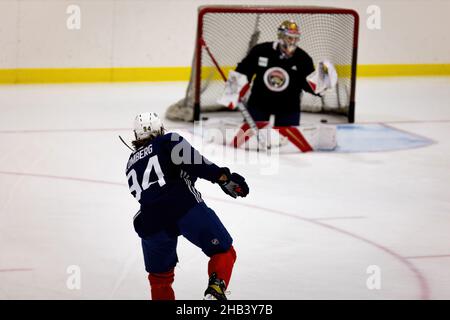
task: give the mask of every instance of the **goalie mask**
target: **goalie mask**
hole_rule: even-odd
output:
[[[298,26],[294,21],[290,20],[286,20],[281,23],[278,29],[278,37],[280,45],[282,52],[288,56],[292,56],[297,47],[297,44],[299,40],[300,34]]]
[[[137,115],[134,121],[134,132],[136,140],[140,140],[149,138],[164,134],[164,128],[161,120],[157,114],[152,112],[148,112]]]

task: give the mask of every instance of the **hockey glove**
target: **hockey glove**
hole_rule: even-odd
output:
[[[218,183],[224,192],[234,198],[241,197],[245,197],[247,196],[249,192],[249,188],[246,182],[245,183],[245,178],[240,175],[236,173],[234,173],[230,174],[230,170],[226,169],[225,175],[227,175],[227,179],[224,181],[218,181]]]
[[[225,89],[222,95],[217,102],[221,105],[225,106],[232,110],[236,108],[243,97],[248,91],[249,87],[247,76],[238,72],[234,71],[230,71],[228,78],[225,85]]]
[[[316,70],[312,74],[308,75],[306,79],[311,88],[316,95],[322,96],[326,91],[335,87],[337,83],[338,77],[336,70],[333,64],[326,60],[324,61],[320,61]]]

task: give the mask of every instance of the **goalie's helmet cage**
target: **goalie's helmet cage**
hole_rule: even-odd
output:
[[[161,120],[157,114],[153,112],[146,112],[140,114],[135,117],[134,124],[134,132],[136,140],[140,140],[148,138],[152,136],[155,136],[161,133],[163,129],[163,125]]]
[[[282,48],[284,52],[289,55],[292,55],[297,47],[298,41],[299,41],[300,33],[298,26],[296,22],[292,20],[284,20],[280,25],[277,32],[279,41]]]
[[[315,112],[336,114],[345,116],[349,122],[354,122],[354,106],[356,74],[359,16],[356,11],[348,9],[315,7],[250,6],[204,6],[199,8],[196,44],[191,75],[185,98],[172,105],[165,114],[169,119],[191,121],[200,118],[200,113],[224,109],[217,101],[224,91],[225,85],[221,71],[226,77],[246,55],[253,46],[259,43],[277,41],[277,30],[283,21],[295,21],[301,34],[298,46],[307,52],[312,58],[315,65],[322,60],[328,60],[336,66],[339,77],[337,86],[325,94],[323,99],[304,92],[301,98],[301,112]],[[215,64],[221,68],[220,72]]]
[[[278,28],[278,38],[281,39],[285,36],[298,37],[300,36],[300,32],[298,26],[296,22],[292,20],[286,20],[282,22]]]

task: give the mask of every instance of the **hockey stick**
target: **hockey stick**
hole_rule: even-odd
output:
[[[260,143],[260,139],[259,130],[256,124],[245,105],[244,105],[242,101],[239,100],[238,104],[238,108],[239,110],[242,114],[245,120],[253,131],[255,133],[257,141],[257,152],[259,152]],[[205,48],[213,63],[217,69],[222,78],[224,82],[227,82],[227,78],[206,43],[202,38],[200,44]],[[264,145],[262,149],[265,149]]]
[[[259,39],[260,33],[259,26],[260,18],[260,14],[257,14],[254,30],[250,38],[249,44],[248,46],[247,53],[249,53],[252,48],[256,45]]]
[[[125,146],[129,148],[132,152],[136,151],[130,147],[119,134],[119,138]]]
[[[259,130],[248,110],[243,102],[239,100],[238,103],[238,107],[242,114],[245,120],[249,125],[251,129],[255,132],[257,141],[257,152],[259,152],[259,148],[261,144],[262,148],[263,149],[267,149],[267,144],[261,142],[260,137]]]

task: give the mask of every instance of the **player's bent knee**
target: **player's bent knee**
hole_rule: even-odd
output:
[[[208,245],[207,247],[203,247],[203,250],[205,254],[209,257],[211,257],[218,254],[225,254],[231,250],[232,247],[233,249],[232,243],[232,239],[230,238],[228,239],[223,239],[219,244],[215,245]]]
[[[213,258],[218,259],[216,258],[223,259],[224,259],[232,263],[233,263],[236,261],[237,255],[235,250],[233,246],[231,245],[228,249],[211,255],[210,257]]]
[[[220,253],[211,256],[210,260],[208,264],[208,272],[209,276],[216,275],[217,277],[225,282],[226,286],[228,286],[231,276],[234,264],[236,260],[237,255],[235,250],[233,246],[231,246],[227,251]]]

